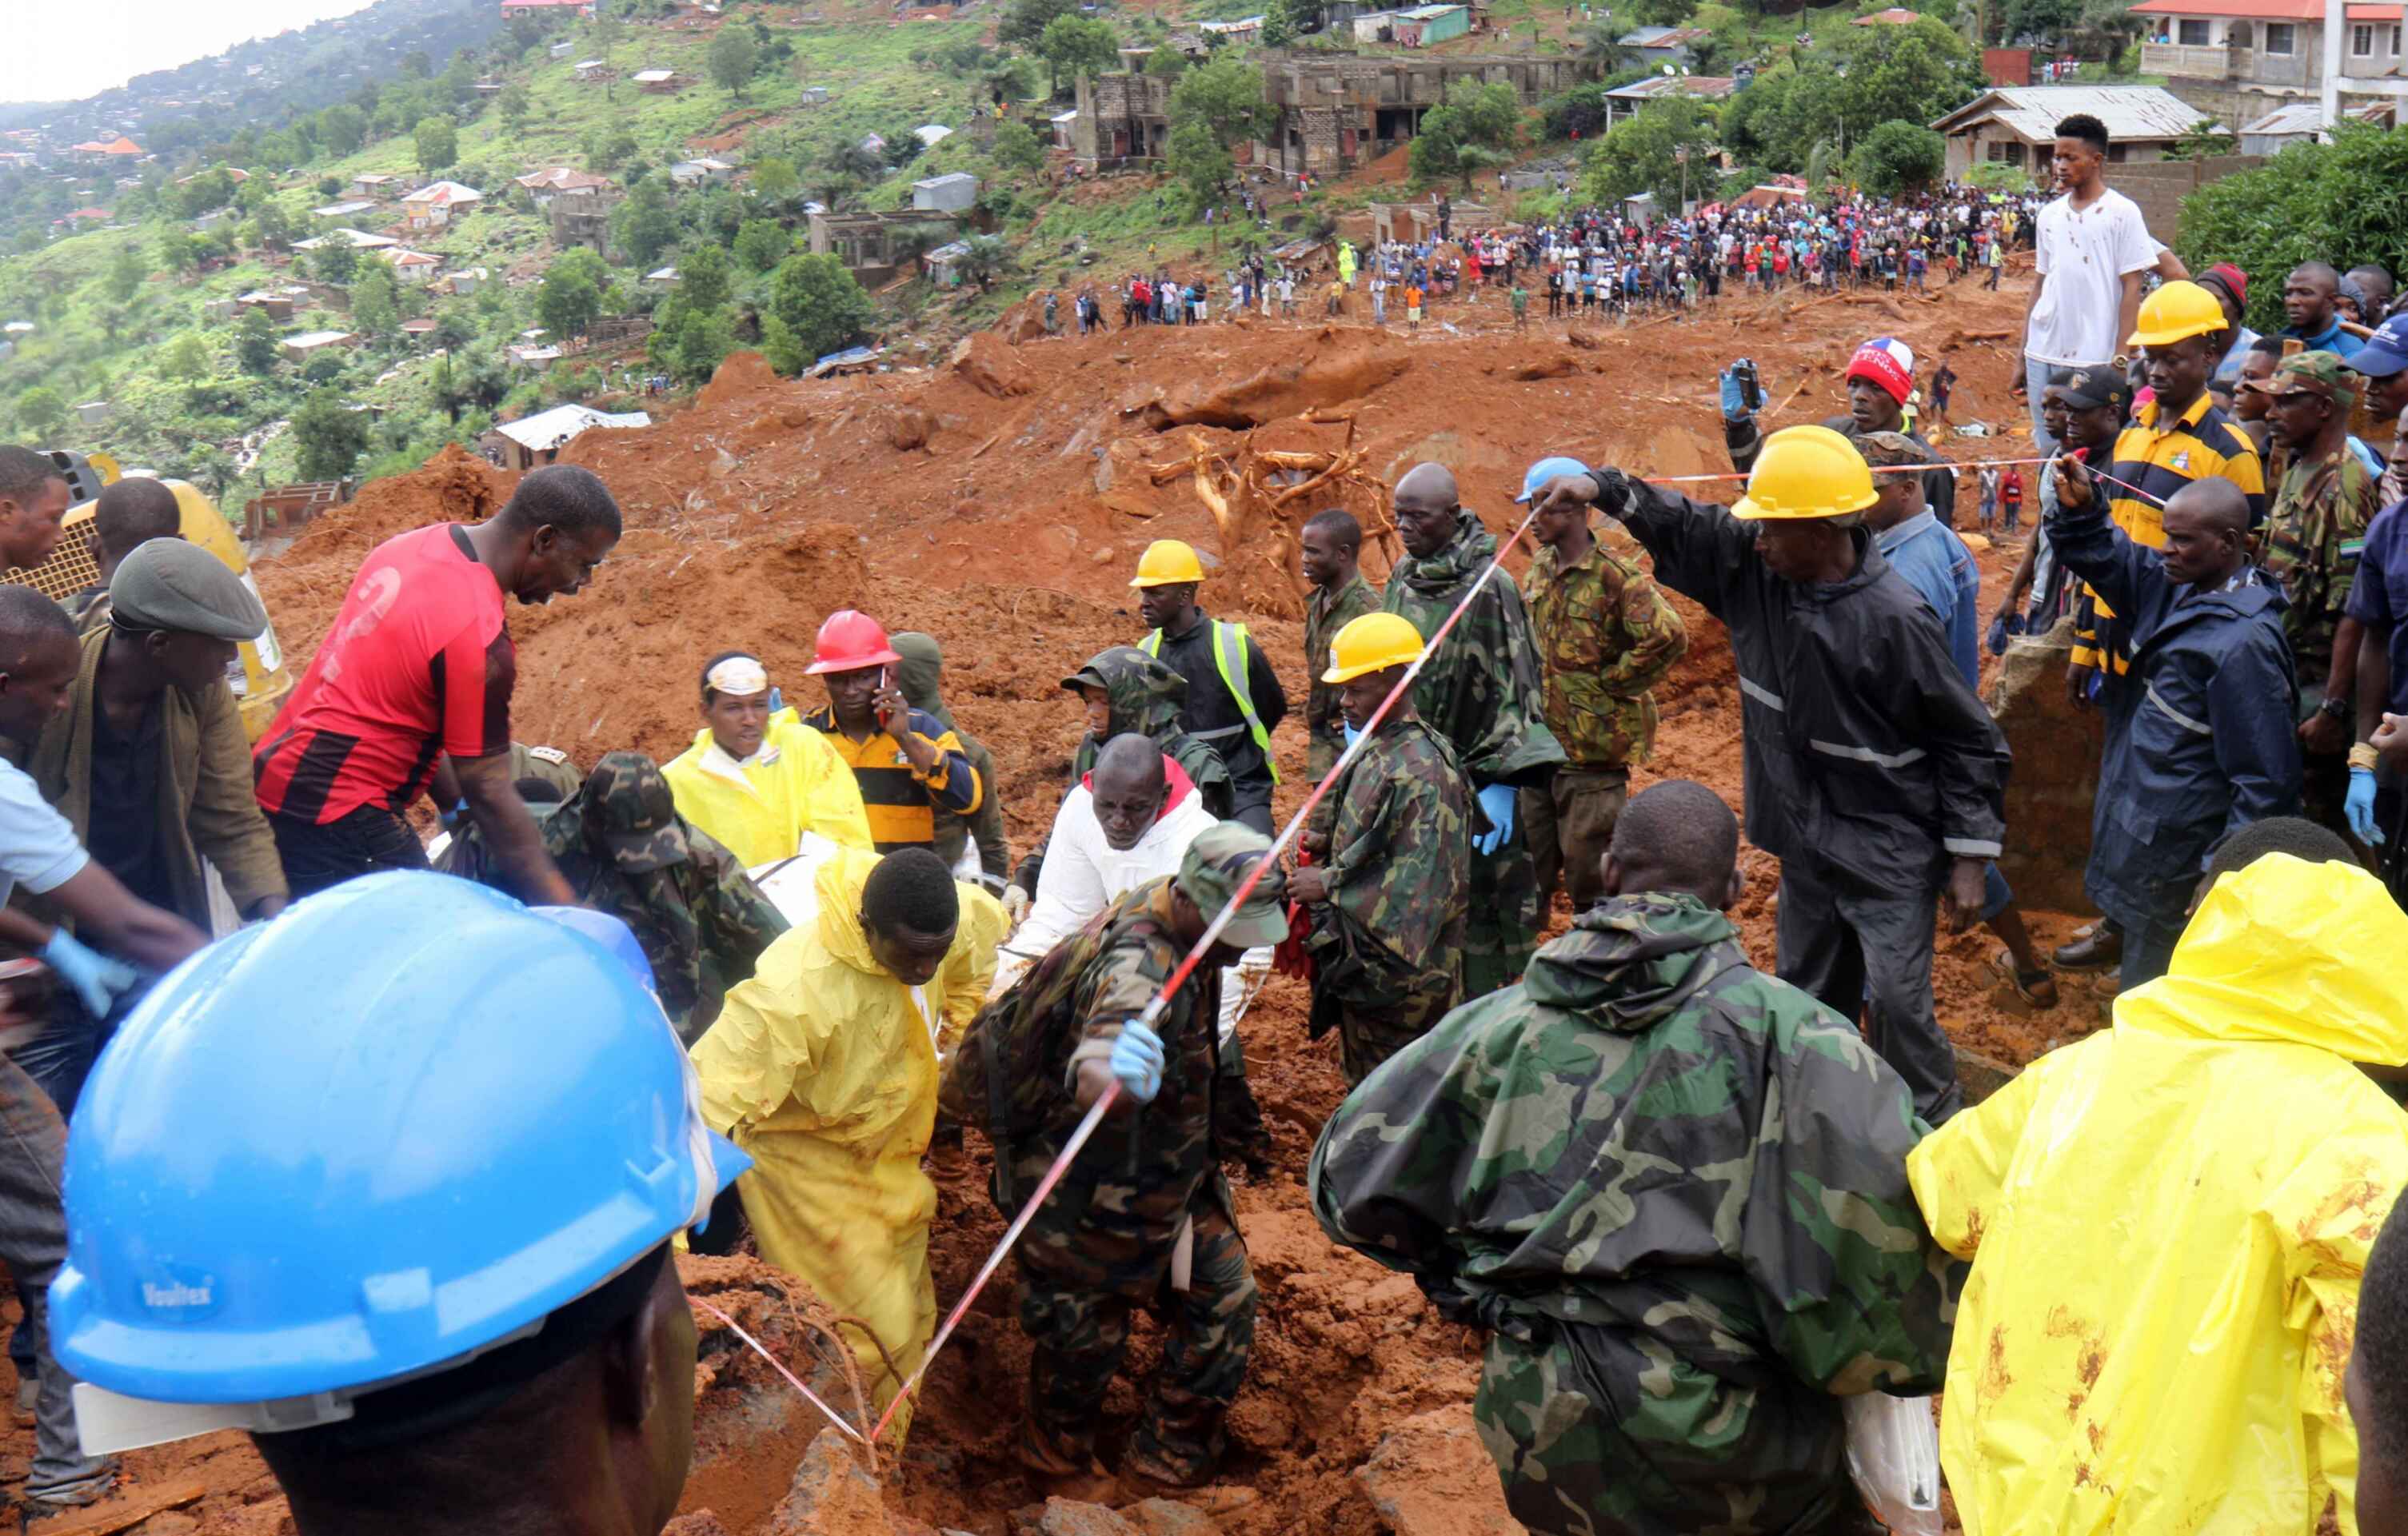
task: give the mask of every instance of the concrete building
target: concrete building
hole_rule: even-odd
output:
[[[437,181],[409,194],[401,200],[406,221],[412,229],[445,228],[457,217],[464,216],[482,201],[483,194],[460,182],[446,179]]]
[[[1641,64],[1653,69],[1669,64],[1677,68],[1692,65],[1694,48],[1712,37],[1706,29],[1691,26],[1651,25],[1635,29],[1617,39],[1619,45],[1631,50]]]
[[[363,173],[353,177],[349,185],[350,195],[356,199],[388,200],[398,195],[404,184],[400,177],[383,173]]]
[[[2141,49],[2141,69],[2168,77],[2168,88],[2207,113],[2235,121],[2254,120],[2285,101],[2318,97],[2326,72],[2326,7],[2322,0],[2140,0],[2129,11],[2146,26]],[[2364,4],[2350,0],[2343,7],[2342,72],[2358,78],[2393,75],[2401,62],[2402,7],[2397,4]]]
[[[401,249],[380,252],[392,267],[397,280],[404,283],[423,284],[431,280],[441,269],[442,259],[435,254]]]
[[[279,351],[288,360],[297,364],[306,362],[312,356],[331,349],[349,348],[354,339],[351,333],[337,331],[314,331],[301,334],[286,338],[280,343]]]
[[[2111,136],[2110,160],[2117,164],[2155,162],[2208,116],[2165,88],[2124,86],[2107,87],[2064,86],[1992,89],[1929,125],[1947,140],[1947,175],[1960,179],[1975,163],[1996,163],[2043,175],[2055,138],[2055,124],[2069,115],[2084,112],[2100,118]]]
[[[833,213],[824,210],[810,214],[808,227],[811,253],[836,253],[857,280],[873,288],[903,273],[919,253],[960,236],[963,223],[957,216],[933,211],[861,212]]]
[[[1635,115],[1651,103],[1682,95],[1712,101],[1727,99],[1738,87],[1732,78],[1682,75],[1669,76],[1657,75],[1604,93],[1607,130]]]
[[[595,197],[612,187],[609,179],[564,166],[553,166],[541,169],[515,178],[513,182],[526,193],[537,211],[548,211],[559,198]]]
[[[707,184],[718,185],[731,182],[738,176],[738,166],[713,158],[704,157],[674,163],[668,168],[668,173],[675,185],[691,188]]]
[[[974,205],[979,190],[979,179],[967,173],[955,172],[916,181],[912,185],[912,207],[916,210],[953,213],[965,211]]]

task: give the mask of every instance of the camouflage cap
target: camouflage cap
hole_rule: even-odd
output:
[[[585,782],[583,811],[587,833],[609,850],[616,867],[630,873],[647,872],[685,862],[691,850],[667,782],[653,760],[635,752],[618,751],[604,754]]]
[[[2298,352],[2283,360],[2271,376],[2262,381],[2248,381],[2244,386],[2276,397],[2295,392],[2311,394],[2333,400],[2341,411],[2348,412],[2357,401],[2356,376],[2337,353],[2322,350]]]
[[[1860,436],[1855,438],[1856,445],[1869,466],[1883,467],[1929,464],[1933,456],[1926,446],[1899,432],[1883,431]]]
[[[1226,907],[1254,866],[1270,852],[1270,840],[1241,823],[1226,820],[1199,834],[1186,851],[1175,883],[1209,918]],[[1223,932],[1224,940],[1239,947],[1275,945],[1288,938],[1289,926],[1284,908],[1284,874],[1275,865],[1264,874]]]

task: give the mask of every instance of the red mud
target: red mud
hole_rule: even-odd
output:
[[[1214,525],[1183,476],[1155,486],[1144,467],[1185,457],[1190,436],[1229,450],[1255,422],[1264,445],[1336,447],[1346,428],[1300,421],[1304,409],[1344,406],[1375,470],[1391,480],[1423,458],[1454,466],[1467,501],[1502,531],[1525,465],[1554,452],[1668,475],[1725,469],[1713,399],[1714,369],[1741,353],[1758,361],[1779,426],[1843,409],[1836,363],[1870,328],[1904,337],[1930,368],[1947,355],[1959,375],[1956,419],[2020,420],[2006,393],[2013,352],[1956,343],[1958,333],[2011,325],[2025,297],[1964,284],[1939,300],[1727,301],[1708,320],[1566,330],[1538,318],[1516,338],[1500,298],[1440,304],[1416,338],[1360,324],[1256,321],[976,345],[981,368],[939,367],[815,382],[778,381],[751,355],[734,357],[694,407],[648,430],[589,432],[564,453],[607,479],[626,510],[627,537],[584,596],[511,615],[520,648],[518,735],[592,759],[624,745],[666,758],[692,739],[699,664],[731,645],[756,648],[792,698],[818,700],[804,671],[818,622],[843,605],[942,638],[954,711],[996,754],[1010,833],[1023,850],[1042,833],[1082,725],[1057,681],[1090,653],[1140,633],[1126,577],[1147,539],[1180,537],[1218,556]],[[1465,1434],[1478,1352],[1465,1331],[1434,1318],[1411,1283],[1328,1244],[1312,1220],[1301,1180],[1313,1133],[1342,1094],[1333,1041],[1307,1041],[1302,989],[1278,980],[1248,1021],[1248,1057],[1278,1141],[1277,1174],[1237,1194],[1263,1298],[1252,1374],[1233,1418],[1228,1478],[1261,1496],[1218,1524],[1236,1536],[1512,1529]],[[885,1482],[891,1513],[993,1536],[1036,1498],[1009,1456],[1027,1357],[1006,1283],[987,1291],[931,1381],[906,1457]],[[360,557],[382,537],[437,519],[481,516],[507,496],[513,479],[452,450],[412,475],[375,484],[256,570],[297,668],[326,625]],[[769,1421],[768,1397],[705,1388],[704,1451],[685,1508],[710,1508],[734,1536],[761,1529],[815,1429],[805,1411]],[[1740,801],[1739,711],[1728,654],[1716,624],[1685,602],[1692,650],[1667,687],[1656,758],[1637,778],[1692,776]],[[2071,986],[2063,1007],[2035,1018],[2006,1000],[1985,965],[1995,942],[1978,932],[1942,941],[1936,981],[1942,1019],[1960,1041],[2017,1064],[2096,1022],[2096,1004]],[[138,1482],[198,1474],[216,1490],[190,1512],[211,1536],[279,1531],[283,1509],[246,1444],[223,1437],[133,1457]],[[983,1148],[972,1138],[972,1162],[942,1174],[933,1252],[939,1301],[950,1305],[1001,1230],[983,1188]],[[1300,630],[1289,601],[1247,606],[1227,576],[1206,583],[1206,608],[1252,624],[1293,700],[1306,693]],[[1136,1403],[1128,1384],[1158,1357],[1158,1334],[1142,1324],[1107,1412],[1102,1451],[1113,1462]],[[1773,860],[1749,853],[1750,891],[1739,913],[1758,963],[1771,963]],[[1305,765],[1300,725],[1278,732],[1284,811],[1299,803]],[[2028,913],[2041,942],[2060,941],[2073,919]],[[1981,556],[1992,602],[2014,552]],[[782,1352],[796,1358],[809,1344],[789,1324]],[[1026,389],[991,391],[986,371]],[[153,1521],[152,1536],[195,1529]]]

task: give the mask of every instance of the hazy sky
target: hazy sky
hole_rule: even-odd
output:
[[[6,45],[0,45],[0,102],[74,100],[122,84],[135,75],[175,66],[220,52],[237,42],[363,9],[371,0],[7,0]]]

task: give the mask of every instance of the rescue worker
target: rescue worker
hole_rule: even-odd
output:
[[[982,787],[979,808],[968,816],[942,810],[938,815],[935,849],[958,879],[985,885],[992,894],[1000,893],[1012,871],[994,756],[983,743],[961,728],[941,697],[942,651],[936,638],[923,633],[906,632],[892,636],[892,645],[901,658],[896,668],[896,682],[911,706],[937,720],[944,728],[955,734]]]
[[[766,951],[790,926],[726,848],[680,815],[663,770],[639,753],[606,753],[578,792],[539,822],[541,842],[581,904],[626,925],[641,945],[663,1009],[682,1039],[691,1044],[709,1027],[728,990],[753,975]],[[481,830],[464,826],[447,855],[447,868],[498,887],[501,880],[479,853]]]
[[[568,913],[580,934],[493,891],[423,872],[384,874],[231,937],[144,1000],[100,1067],[68,1149],[67,1265],[52,1290],[60,1357],[85,1379],[78,1412],[93,1443],[130,1446],[242,1428],[286,1498],[298,1536],[428,1536],[444,1530],[658,1533],[676,1513],[691,1456],[697,1336],[671,1248],[747,1162],[695,1114],[686,1063],[607,919]]]
[[[2283,361],[2264,386],[2272,430],[2289,447],[2289,463],[2262,531],[2262,570],[2281,584],[2288,601],[2282,618],[2298,682],[2304,814],[2331,829],[2346,833],[2347,752],[2355,740],[2358,662],[2363,625],[2345,611],[2370,525],[2378,511],[2378,473],[2350,450],[2350,418],[2358,398],[2358,378],[2332,352],[2311,351]]]
[[[2335,833],[2287,816],[2251,824],[2220,846],[2166,975],[2116,996],[2112,1027],[2042,1055],[1991,1098],[1923,1141],[1907,1160],[1916,1197],[1938,1242],[1973,1265],[1956,1317],[1947,1400],[1979,1408],[1942,1415],[1942,1457],[1968,1536],[2086,1536],[2112,1531],[2353,1530],[2352,1486],[2359,1457],[2344,1404],[2343,1375],[2370,1240],[2408,1177],[2408,1120],[2356,1063],[2396,1070],[2408,1060],[2408,975],[2399,965],[2408,921]]]
[[[580,591],[621,537],[620,509],[599,479],[581,467],[553,464],[526,474],[500,512],[475,526],[444,523],[402,534],[378,546],[364,562],[308,668],[253,751],[254,785],[296,897],[379,868],[425,868],[428,855],[402,813],[435,782],[437,753],[446,754],[486,847],[514,892],[550,905],[574,902],[509,774],[509,706],[516,681],[516,653],[508,629],[505,599],[538,605]]]
[[[2047,531],[2061,561],[2121,618],[2129,674],[2106,692],[2106,744],[2096,792],[2086,893],[2114,925],[2122,987],[2128,989],[2162,973],[2182,930],[2197,872],[2214,847],[2241,825],[2298,811],[2300,771],[2295,673],[2284,632],[2285,595],[2248,560],[2248,502],[2230,481],[2200,481],[2176,493],[2162,512],[2164,553],[2144,548],[2110,522],[2103,495],[2084,465],[2059,460],[2057,510]]]
[[[1863,456],[1839,432],[1800,425],[1770,437],[1735,509],[1698,504],[1607,467],[1553,482],[1549,504],[1593,502],[1618,518],[1654,557],[1656,581],[1694,598],[1729,628],[1742,697],[1747,840],[1781,859],[1777,971],[1846,1018],[1864,1012],[1868,1041],[1914,1090],[1917,1113],[1937,1124],[1961,1104],[1951,1044],[1935,1019],[1931,977],[1937,903],[1944,900],[1953,930],[1970,926],[1983,908],[1985,866],[2000,854],[2008,749],[1997,726],[1956,669],[1922,599],[1890,569],[1861,520],[1878,497]]]
[[[1565,757],[1544,720],[1536,645],[1522,596],[1505,572],[1486,576],[1498,541],[1460,501],[1455,476],[1444,466],[1426,462],[1407,472],[1394,490],[1395,517],[1409,558],[1397,567],[1383,594],[1384,610],[1408,618],[1426,639],[1435,633],[1475,581],[1481,588],[1443,646],[1415,680],[1414,702],[1420,718],[1447,739],[1473,784],[1484,825],[1475,825],[1463,969],[1464,997],[1475,999],[1518,977],[1536,947],[1542,915],[1534,860],[1516,812],[1518,789],[1544,785]]]
[[[824,678],[829,704],[800,717],[789,707],[771,721],[772,740],[796,725],[816,731],[855,775],[876,852],[886,854],[906,847],[932,847],[936,840],[936,812],[940,809],[961,815],[973,814],[982,802],[985,787],[962,750],[958,736],[933,717],[910,707],[895,681],[894,668],[901,659],[877,621],[848,609],[830,615],[818,631],[814,659],[806,672]]]
[[[1193,548],[1177,540],[1157,540],[1147,548],[1130,585],[1139,590],[1141,618],[1152,629],[1138,649],[1163,661],[1187,681],[1180,725],[1218,753],[1231,776],[1234,797],[1233,818],[1271,835],[1270,797],[1279,777],[1272,756],[1270,733],[1287,714],[1288,704],[1276,674],[1244,625],[1208,619],[1194,600],[1204,571]]]
[[[1922,475],[1927,507],[1942,525],[1953,528],[1956,477],[1928,448],[1907,411],[1914,391],[1913,350],[1903,340],[1884,337],[1866,340],[1852,354],[1843,376],[1849,405],[1848,413],[1826,419],[1821,424],[1853,440],[1879,431],[1899,433],[1926,449],[1933,467]],[[1719,380],[1727,445],[1734,468],[1744,474],[1751,470],[1768,439],[1762,434],[1744,395],[1737,366],[1722,371]]]
[[[1288,890],[1311,926],[1303,946],[1314,964],[1310,1038],[1339,1031],[1343,1072],[1350,1087],[1435,1024],[1462,1000],[1461,958],[1469,897],[1472,791],[1451,744],[1419,719],[1408,692],[1373,728],[1370,718],[1425,652],[1418,630],[1399,615],[1381,611],[1354,620],[1334,638],[1325,682],[1339,686],[1346,728],[1370,737],[1333,786],[1309,842],[1312,858],[1289,873]]]
[[[1315,782],[1327,776],[1344,744],[1344,728],[1338,702],[1338,689],[1322,681],[1330,665],[1328,651],[1331,638],[1354,619],[1381,609],[1381,595],[1358,572],[1362,532],[1359,520],[1340,508],[1320,512],[1306,522],[1299,534],[1301,571],[1312,589],[1305,604],[1305,648],[1310,683],[1306,713],[1310,771]]]
[[[2345,1375],[2345,1398],[2360,1454],[2354,1490],[2358,1536],[2408,1536],[2408,1216],[2395,1200],[2368,1256],[2358,1296],[2353,1351]]]
[[[992,900],[955,881],[930,849],[910,847],[885,856],[841,849],[819,868],[816,920],[790,931],[765,955],[757,975],[731,991],[719,1022],[693,1047],[706,1121],[746,1151],[755,1165],[738,1188],[763,1260],[802,1278],[840,1317],[857,1319],[847,1338],[876,1411],[892,1402],[935,1331],[935,1300],[925,1245],[937,1191],[921,1166],[935,1124],[940,1039],[949,1012],[968,1019],[985,997],[1001,921],[964,920],[964,904]],[[910,1407],[898,1412],[896,1429],[908,1428]]]
[[[171,488],[150,477],[123,477],[103,489],[95,501],[89,531],[96,575],[95,584],[72,596],[64,605],[84,636],[105,629],[110,618],[109,584],[119,566],[135,548],[152,539],[180,538],[181,510]]]
[[[12,444],[0,444],[0,568],[35,569],[50,557],[63,535],[62,519],[72,504],[72,491],[63,472],[47,454]]]
[[[1629,768],[1649,758],[1658,718],[1654,692],[1688,648],[1685,624],[1641,567],[1597,542],[1584,507],[1571,506],[1541,512],[1530,530],[1539,546],[1523,581],[1541,671],[1545,720],[1567,759],[1548,785],[1520,791],[1520,810],[1533,853],[1543,912],[1560,882],[1577,916],[1601,898],[1601,862],[1628,794]],[[1555,477],[1587,472],[1581,460],[1555,456],[1531,465],[1516,504],[1526,504]]]
[[[1246,1377],[1258,1297],[1215,1148],[1215,1097],[1226,1080],[1216,1065],[1221,970],[1247,945],[1274,945],[1287,934],[1282,876],[1275,865],[1262,878],[1153,1027],[1140,1015],[1269,849],[1269,840],[1239,822],[1222,822],[1190,844],[1177,875],[1135,887],[1063,943],[985,1012],[945,1079],[947,1113],[987,1128],[996,1143],[993,1187],[999,1211],[1015,1216],[1088,1109],[1115,1083],[1122,1092],[1088,1147],[1032,1219],[1018,1251],[1021,1326],[1032,1342],[1027,1416],[1016,1447],[1021,1463],[1065,1498],[1106,1499],[1210,1486],[1225,1448],[1224,1420]],[[1127,1346],[1129,1312],[1140,1305],[1166,1314],[1168,1336],[1114,1482],[1093,1454],[1099,1417]],[[1227,1502],[1216,1495],[1197,1500],[1209,1514]],[[998,1125],[991,1106],[1008,1101],[1010,1121]]]
[[[1704,785],[1670,780],[1635,796],[1618,824],[1601,877],[1608,896],[1538,954],[1524,983],[1458,1010],[1355,1087],[1324,1128],[1307,1175],[1315,1213],[1330,1238],[1416,1278],[1440,1315],[1485,1331],[1485,1357],[1471,1411],[1516,1521],[1543,1536],[1670,1536],[1708,1530],[1847,1531],[1862,1509],[1847,1473],[1841,1395],[1931,1392],[1941,1381],[1957,1279],[1916,1214],[1904,1160],[1922,1129],[1902,1079],[1867,1049],[1851,1024],[1799,990],[1754,969],[1727,912],[1742,894],[1735,818]]]
[[[815,836],[834,845],[869,849],[873,840],[855,775],[821,732],[791,727],[770,739],[774,692],[760,659],[746,652],[725,652],[709,660],[700,677],[701,728],[687,751],[662,767],[682,817],[715,839],[749,870],[795,856],[806,838]]]

